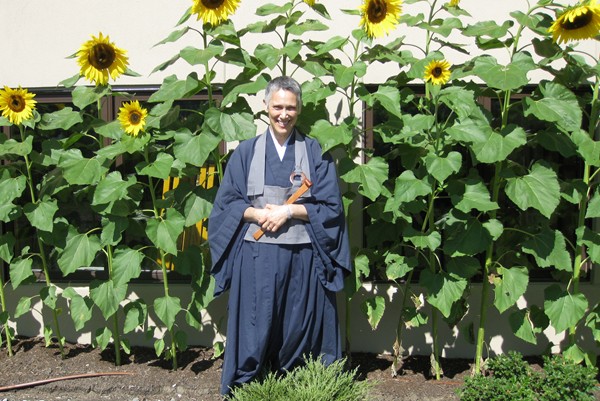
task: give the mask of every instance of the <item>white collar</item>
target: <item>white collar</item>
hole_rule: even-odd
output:
[[[269,127],[269,132],[279,156],[280,160],[283,160],[287,146],[289,142],[290,138],[294,133],[294,131],[292,131],[288,137],[281,146],[271,129]]]

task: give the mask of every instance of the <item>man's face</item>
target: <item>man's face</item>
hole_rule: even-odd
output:
[[[281,89],[272,93],[270,101],[266,106],[266,110],[268,115],[271,129],[276,136],[276,137],[284,139],[288,137],[292,131],[296,123],[299,112],[296,96],[292,92]]]

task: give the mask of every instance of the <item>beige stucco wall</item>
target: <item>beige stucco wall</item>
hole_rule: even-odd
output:
[[[100,31],[109,36],[116,45],[128,51],[130,68],[139,73],[141,77],[120,77],[116,84],[160,84],[165,76],[173,74],[183,77],[193,69],[182,59],[164,72],[150,73],[156,66],[170,58],[186,45],[199,45],[199,35],[190,32],[181,41],[158,46],[153,46],[169,35],[187,8],[192,4],[191,0],[117,0],[95,1],[69,0],[52,1],[42,0],[0,0],[0,7],[2,19],[2,61],[0,65],[0,85],[30,87],[53,87],[63,80],[78,73],[78,67],[75,59],[66,58],[75,53],[81,44]],[[486,20],[505,21],[512,10],[526,11],[526,2],[522,0],[491,1],[487,0],[461,0],[461,6],[473,16],[463,18],[465,25]],[[362,0],[316,0],[325,4],[332,16],[330,35],[346,36],[359,25],[359,17],[342,14],[338,8],[357,9]],[[232,19],[237,27],[242,27],[258,18],[255,14],[256,5],[266,2],[242,0],[238,10]],[[418,44],[423,42],[423,32],[400,26],[388,37],[379,39],[374,42],[384,44],[399,36],[406,36],[408,42]],[[257,43],[277,41],[274,34],[258,35],[244,36],[243,45],[252,50]],[[378,82],[382,78],[390,75],[388,66],[372,65],[365,80],[369,82]],[[402,13],[414,15],[423,11],[423,4],[404,4]],[[233,67],[226,68],[220,63],[217,68],[219,78],[236,74]],[[581,48],[597,55],[600,51],[598,42],[589,41]],[[445,56],[455,64],[462,62],[467,56],[449,51]],[[500,60],[506,57],[507,52],[500,50],[493,53]],[[193,18],[187,22],[199,29],[202,24]],[[314,12],[308,11],[307,18],[319,18]],[[285,0],[271,0],[276,4],[284,4]],[[479,51],[475,48],[469,48],[473,56]],[[562,1],[566,4],[573,4],[576,0]]]

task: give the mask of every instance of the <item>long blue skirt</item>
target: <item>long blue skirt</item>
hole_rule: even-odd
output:
[[[301,364],[305,356],[320,357],[326,365],[342,357],[335,293],[325,289],[318,278],[313,263],[313,249],[311,244],[294,245],[266,244],[244,241],[241,248],[231,282],[226,343],[221,386],[221,394],[229,394],[230,388],[249,381],[261,373],[265,367],[282,372]]]

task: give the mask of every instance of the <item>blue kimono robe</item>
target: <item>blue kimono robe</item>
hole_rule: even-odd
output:
[[[323,154],[317,141],[308,137],[304,138],[308,155],[311,181],[310,196],[297,201],[305,205],[309,218],[306,228],[312,243],[302,244],[273,244],[243,240],[249,224],[243,221],[243,213],[251,205],[247,193],[247,179],[257,137],[240,143],[229,159],[209,220],[208,232],[212,261],[212,271],[216,284],[215,295],[230,290],[226,343],[221,386],[221,392],[226,395],[231,387],[250,381],[266,367],[279,371],[288,370],[301,363],[304,355],[321,356],[326,364],[341,358],[341,346],[335,296],[335,292],[342,289],[344,277],[351,271],[351,261],[342,202],[334,162],[328,154]],[[294,170],[294,135],[290,139],[283,161],[279,159],[272,140],[267,131],[266,146],[265,185],[290,187],[290,173]]]

